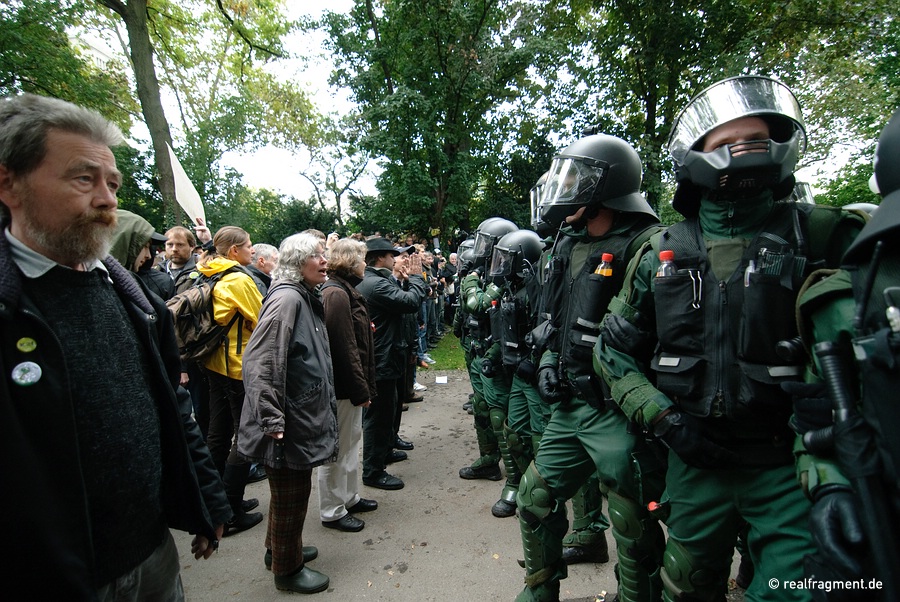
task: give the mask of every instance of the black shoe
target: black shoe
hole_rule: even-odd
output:
[[[318,549],[314,546],[302,546],[302,555],[304,564],[316,559],[318,556]],[[267,549],[264,558],[264,563],[267,570],[271,570],[272,562],[272,553],[271,549]]]
[[[414,449],[414,444],[408,441],[404,440],[399,437],[396,437],[393,445],[394,449],[406,451],[410,451]]]
[[[474,406],[473,402],[470,401],[463,404],[462,409],[470,413],[471,414],[473,410]]]
[[[460,478],[472,480],[475,479],[484,479],[494,481],[499,481],[502,477],[500,469],[498,465],[490,465],[486,466],[481,466],[477,468],[473,468],[469,466],[460,469],[459,474]]]
[[[502,518],[515,516],[516,512],[516,504],[500,499],[493,506],[491,510],[492,515],[499,518]]]
[[[365,527],[365,523],[361,520],[349,513],[340,519],[331,521],[322,521],[322,525],[327,528],[334,529],[346,532],[359,532]]]
[[[406,399],[407,403],[413,403],[420,402],[424,401],[424,397],[421,395],[411,395]]]
[[[244,513],[251,511],[259,506],[259,502],[257,498],[250,498],[241,502],[242,509]]]
[[[404,412],[409,410],[409,405],[405,404],[402,404],[402,411]]]
[[[388,455],[385,460],[385,464],[390,464],[406,460],[408,459],[408,455],[403,451],[396,450],[392,450]]]
[[[562,557],[567,565],[582,563],[605,563],[609,561],[609,555],[607,546],[605,542],[590,546],[582,546],[564,547]]]
[[[324,591],[328,587],[330,580],[326,575],[304,566],[300,570],[291,575],[274,577],[275,585],[278,590],[289,591],[306,594],[310,594]]]
[[[366,486],[387,490],[398,490],[404,488],[404,483],[402,480],[387,473],[383,473],[380,477],[367,479],[363,477],[363,482]]]
[[[267,479],[268,476],[263,465],[256,465],[256,467],[251,470],[247,479],[247,483],[253,483],[261,481]]]
[[[263,513],[255,512],[257,513],[242,513],[235,516],[225,524],[223,535],[225,537],[247,530],[262,522],[263,518]]]
[[[352,513],[367,512],[376,510],[378,507],[377,501],[363,498],[360,498],[358,502],[351,507],[347,508],[348,512]]]

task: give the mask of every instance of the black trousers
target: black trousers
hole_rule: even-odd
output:
[[[377,396],[369,407],[364,409],[363,416],[363,479],[376,479],[385,473],[386,458],[393,448],[394,436],[394,423],[397,401],[397,378],[376,381]]]

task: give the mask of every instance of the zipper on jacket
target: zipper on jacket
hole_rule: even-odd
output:
[[[718,284],[720,298],[720,302],[717,306],[715,326],[718,331],[716,337],[717,341],[716,360],[716,392],[711,404],[710,415],[717,418],[725,416],[727,410],[725,406],[723,378],[725,355],[725,341],[728,330],[726,305],[727,307],[727,287],[725,281],[720,280]]]

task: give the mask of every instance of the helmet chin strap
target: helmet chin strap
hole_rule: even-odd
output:
[[[594,219],[602,208],[600,204],[586,208],[581,217],[574,221],[568,223],[573,229],[578,230],[583,229],[591,219]]]

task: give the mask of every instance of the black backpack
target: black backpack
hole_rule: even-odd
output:
[[[175,295],[166,302],[167,306],[173,317],[177,343],[182,361],[200,361],[210,355],[226,342],[227,334],[235,322],[243,318],[238,311],[227,325],[221,325],[216,322],[213,315],[213,290],[218,281],[226,274],[236,271],[243,271],[236,267],[231,267],[210,277],[201,276],[190,288],[181,293]]]

